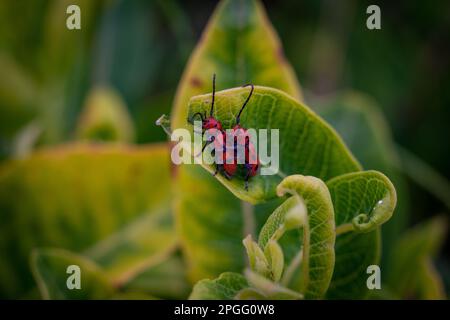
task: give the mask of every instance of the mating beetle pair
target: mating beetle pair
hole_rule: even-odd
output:
[[[199,112],[195,113],[188,122],[193,123],[193,119],[197,116],[200,116],[202,123],[202,133],[208,130],[213,129],[217,130],[219,134],[219,140],[212,136],[210,140],[206,142],[202,149],[202,153],[209,143],[214,143],[214,149],[218,151],[221,147],[223,151],[223,159],[222,164],[216,163],[216,170],[214,174],[215,175],[219,172],[229,179],[236,175],[238,170],[238,164],[236,151],[239,149],[243,149],[245,153],[245,160],[243,164],[245,184],[245,189],[248,190],[248,182],[251,177],[257,175],[260,164],[259,159],[256,153],[254,145],[251,142],[246,129],[240,126],[240,116],[248,103],[253,93],[254,89],[253,84],[244,85],[243,87],[251,86],[251,89],[249,95],[242,106],[236,118],[236,123],[232,130],[232,136],[234,140],[233,147],[233,152],[227,152],[227,146],[226,141],[227,135],[220,121],[214,117],[215,83],[215,73],[213,76],[213,86],[212,99],[209,117]],[[238,137],[246,137],[243,139]]]

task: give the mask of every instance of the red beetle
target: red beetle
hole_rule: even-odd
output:
[[[260,163],[255,148],[253,144],[250,140],[250,138],[246,129],[240,126],[240,117],[242,113],[249,101],[253,93],[254,89],[253,84],[249,84],[242,87],[251,86],[251,90],[249,95],[240,110],[236,118],[236,123],[232,130],[232,136],[235,137],[234,146],[234,150],[239,150],[239,144],[246,143],[243,147],[245,151],[245,159],[244,163],[245,177],[245,189],[248,190],[248,182],[251,177],[257,175]],[[230,166],[231,171],[236,162],[236,155],[234,161]],[[239,137],[244,135],[245,139],[239,138]]]
[[[232,130],[232,134],[231,136],[234,140],[232,152],[227,151],[226,139],[227,137],[219,120],[215,119],[213,115],[214,111],[215,87],[215,73],[213,76],[213,87],[211,108],[209,117],[199,112],[195,113],[187,122],[192,123],[195,116],[199,115],[202,121],[202,133],[211,129],[215,129],[219,131],[218,140],[214,134],[208,142],[202,147],[202,153],[208,144],[214,143],[214,150],[218,150],[222,149],[223,153],[222,164],[216,163],[215,175],[219,172],[229,179],[236,175],[238,171],[237,151],[243,149],[245,153],[245,160],[243,165],[245,184],[245,189],[248,190],[248,182],[251,177],[257,175],[260,163],[254,146],[250,140],[246,129],[240,126],[240,116],[248,103],[254,91],[254,86],[251,84],[243,86],[251,86],[251,90],[249,95],[240,110],[236,118],[236,123]],[[246,139],[238,138],[244,135]]]

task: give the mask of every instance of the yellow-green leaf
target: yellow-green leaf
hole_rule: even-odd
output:
[[[57,249],[36,249],[31,256],[31,267],[39,289],[43,298],[60,300],[65,299],[107,299],[113,296],[114,289],[105,274],[103,270],[90,260],[65,250]]]
[[[173,250],[176,238],[171,222],[169,206],[170,192],[170,163],[167,144],[136,147],[118,145],[96,145],[72,144],[39,151],[22,160],[9,161],[0,166],[0,280],[2,297],[18,298],[34,285],[27,262],[33,247],[55,247],[67,249],[79,253],[88,253],[92,259],[109,270],[111,279],[118,284],[128,279],[143,268],[159,262],[162,257]]]

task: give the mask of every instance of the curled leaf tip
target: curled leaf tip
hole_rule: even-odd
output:
[[[372,170],[345,174],[334,178],[330,180],[326,183],[332,195],[333,201],[337,215],[346,217],[336,229],[338,234],[353,231],[359,233],[367,233],[373,231],[391,218],[396,207],[397,197],[395,188],[389,178],[380,172]],[[351,205],[344,199],[352,199]]]
[[[384,197],[377,202],[373,207],[369,213],[361,213],[354,217],[352,221],[353,227],[356,232],[364,233],[372,231],[390,219],[394,211],[396,204],[396,193],[394,188],[389,188],[386,192]]]
[[[163,122],[163,121],[167,120],[166,117],[166,115],[164,114],[160,116],[155,122],[156,125],[161,126]]]
[[[304,189],[305,187],[314,189],[315,190],[319,190],[326,187],[325,183],[320,179],[316,177],[312,176],[305,176],[298,174],[294,174],[296,175],[291,175],[285,178],[281,182],[276,188],[276,192],[279,197],[281,197],[287,194],[295,195],[299,195],[299,190]]]
[[[165,132],[168,136],[171,136],[172,132],[171,131],[170,124],[171,126],[170,119],[164,114],[158,118],[155,122],[155,125],[160,126]]]

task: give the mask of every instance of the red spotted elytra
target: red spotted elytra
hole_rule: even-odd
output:
[[[200,116],[202,123],[202,133],[208,130],[213,129],[217,130],[218,134],[211,136],[211,140],[207,141],[202,148],[202,153],[207,145],[214,142],[214,150],[219,150],[221,147],[223,151],[223,159],[222,164],[216,163],[216,170],[213,175],[215,175],[219,172],[224,175],[227,179],[230,179],[238,173],[238,167],[242,165],[245,184],[245,189],[248,190],[248,182],[251,177],[257,175],[260,163],[254,146],[250,139],[246,129],[240,125],[240,118],[243,111],[247,105],[253,93],[254,89],[253,83],[245,85],[242,87],[251,86],[250,92],[239,112],[236,118],[236,124],[231,130],[231,136],[234,140],[233,148],[232,152],[227,152],[226,140],[227,136],[220,121],[214,118],[215,84],[215,73],[213,76],[213,87],[211,107],[209,116],[206,115],[206,112],[203,114],[199,112],[195,113],[188,122],[192,123],[195,116]],[[237,151],[243,149],[245,153],[245,159],[243,164],[238,164],[237,157]],[[245,138],[241,139],[243,135]]]

